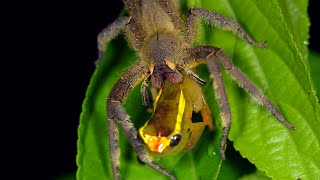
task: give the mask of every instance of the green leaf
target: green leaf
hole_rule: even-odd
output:
[[[268,48],[264,49],[252,47],[229,32],[213,29],[203,24],[197,44],[208,44],[223,48],[226,53],[231,57],[236,65],[261,89],[280,110],[291,123],[295,125],[296,131],[288,130],[254,101],[225,73],[224,76],[232,113],[233,121],[229,138],[234,142],[234,147],[260,170],[265,172],[268,177],[279,178],[290,177],[294,179],[313,179],[319,172],[319,145],[320,129],[319,120],[320,114],[318,101],[315,95],[308,69],[304,59],[307,55],[306,47],[302,43],[307,39],[308,19],[302,18],[294,19],[294,16],[306,16],[306,0],[294,3],[295,8],[302,9],[297,13],[291,12],[292,8],[283,9],[289,5],[291,1],[244,1],[208,0],[189,0],[186,5],[201,7],[218,12],[238,20],[251,35],[258,41],[268,40]],[[95,71],[90,82],[83,105],[83,111],[80,118],[77,162],[78,168],[77,179],[112,179],[106,128],[107,115],[106,110],[106,98],[112,87],[123,71],[132,65],[137,57],[126,45],[122,38],[118,38],[109,45],[104,58]],[[153,158],[162,166],[170,170],[180,179],[235,179],[240,177],[245,173],[252,172],[252,166],[232,151],[232,144],[228,144],[226,161],[221,162],[219,155],[219,140],[221,135],[219,111],[207,73],[199,73],[206,76],[208,84],[204,87],[214,118],[217,129],[213,134],[206,129],[194,150],[188,153],[182,153],[174,157],[162,158]],[[121,156],[121,174],[124,179],[167,179],[165,177],[149,167],[138,162],[137,156],[129,144],[126,138],[122,133],[120,138]],[[150,116],[142,106],[141,99],[138,86],[130,95],[125,105],[126,110],[137,128],[141,126]],[[198,70],[206,71],[204,66]],[[293,30],[300,27],[303,31]]]
[[[307,36],[305,32],[299,33],[295,30],[288,30],[294,27],[294,23],[288,24],[288,22],[295,22],[299,24],[309,24],[305,18],[294,20],[294,16],[301,16],[291,13],[287,13],[285,19],[282,13],[291,11],[282,9],[279,2],[285,3],[281,1],[222,1],[215,3],[219,6],[211,9],[218,11],[223,6],[229,7],[223,13],[236,18],[254,38],[259,41],[268,40],[268,49],[260,49],[252,47],[241,40],[230,36],[220,31],[214,31],[207,35],[209,43],[223,48],[236,64],[263,92],[295,127],[297,131],[292,131],[286,128],[260,106],[246,93],[233,82],[229,76],[225,76],[228,95],[232,113],[233,121],[229,138],[233,141],[236,149],[260,170],[265,171],[267,176],[278,179],[288,178],[293,179],[314,179],[320,172],[320,159],[317,155],[320,151],[320,144],[319,105],[305,59],[307,53],[301,43]],[[211,1],[202,1],[206,8]],[[301,15],[306,17],[306,11]],[[306,10],[306,6],[299,8]]]
[[[238,179],[240,180],[269,180],[272,178],[267,177],[263,172],[259,171],[255,172],[251,174],[245,175],[242,177]]]
[[[282,1],[278,1],[280,7],[280,11],[281,11],[283,15],[283,19],[285,22],[287,26],[287,30],[291,33],[293,40],[294,43],[296,43],[298,49],[304,56],[304,58],[307,58],[308,50],[306,45],[308,44],[309,34],[309,30],[310,22],[307,14],[308,2],[307,0],[280,0]]]

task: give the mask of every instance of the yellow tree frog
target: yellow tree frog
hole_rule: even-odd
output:
[[[208,125],[210,130],[214,130],[211,113],[202,91],[202,87],[195,81],[185,74],[183,74],[184,81],[182,83],[174,84],[168,81],[165,81],[163,86],[159,91],[154,102],[154,111],[152,117],[148,120],[144,126],[139,129],[139,134],[145,143],[150,154],[162,157],[175,154],[181,152],[182,150],[189,151],[195,146],[203,131],[205,126]],[[192,122],[192,112],[198,113],[200,111],[202,116],[203,122]]]

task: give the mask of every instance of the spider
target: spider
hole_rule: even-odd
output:
[[[200,64],[207,64],[211,76],[216,97],[220,107],[222,123],[222,136],[220,140],[220,154],[222,159],[225,159],[225,154],[226,144],[231,124],[231,114],[227,96],[221,74],[221,66],[238,82],[238,84],[242,87],[258,101],[274,116],[288,128],[294,130],[294,128],[249,79],[238,69],[233,64],[227,55],[218,47],[204,45],[194,47],[193,43],[196,37],[196,23],[197,19],[202,19],[219,28],[232,32],[252,45],[261,48],[265,48],[267,44],[254,41],[237,22],[222,15],[200,8],[191,8],[184,20],[179,13],[179,4],[177,0],[123,0],[128,16],[120,17],[98,34],[98,46],[100,59],[107,45],[110,41],[121,33],[125,33],[128,42],[139,56],[139,60],[123,74],[113,87],[107,98],[107,106],[108,120],[107,124],[109,137],[110,155],[112,166],[112,171],[115,179],[120,179],[119,166],[119,159],[120,155],[119,144],[119,135],[117,123],[121,125],[132,146],[137,153],[140,160],[171,179],[175,179],[174,175],[153,161],[148,154],[143,143],[139,137],[138,132],[134,126],[122,105],[128,95],[138,84],[142,82],[141,89],[141,93],[144,105],[149,106],[151,101],[148,95],[147,90],[150,80],[152,89],[159,90],[159,94],[170,91],[174,96],[181,97],[184,92],[179,90],[179,84],[186,89],[194,88],[197,85],[203,86],[205,82],[195,74],[192,70]],[[172,148],[182,142],[182,134],[178,134],[170,137],[168,143],[166,139],[166,147]],[[154,102],[159,106],[163,108],[160,94]],[[191,80],[195,85],[185,85],[185,82]],[[193,110],[178,112],[178,114],[189,113]],[[178,125],[183,125],[184,121],[179,121]],[[188,93],[184,97],[191,99]],[[161,154],[162,149],[157,152]],[[207,121],[206,125],[211,125]],[[197,95],[203,95],[199,92]],[[159,139],[162,133],[159,133]]]

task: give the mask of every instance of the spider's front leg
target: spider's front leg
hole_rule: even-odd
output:
[[[222,131],[222,136],[220,140],[220,154],[222,159],[224,160],[225,158],[225,153],[226,145],[231,124],[231,113],[229,104],[222,77],[220,65],[218,63],[215,54],[216,53],[220,51],[220,50],[221,49],[208,46],[201,46],[191,49],[191,61],[196,61],[196,63],[202,63],[202,61],[206,60],[211,76],[213,80],[213,85],[216,98],[218,101],[220,109],[220,113],[222,121],[223,130]],[[191,62],[187,62],[188,64],[193,63]]]
[[[129,140],[129,141],[137,153],[141,161],[158,171],[165,175],[170,177],[172,179],[176,178],[169,172],[160,166],[151,159],[145,150],[142,144],[139,142],[137,137],[138,133],[125,110],[121,105],[133,88],[140,82],[148,75],[148,67],[144,65],[142,61],[138,61],[133,67],[127,70],[124,74],[117,82],[112,89],[108,97],[107,101],[108,125],[108,126],[110,153],[113,175],[116,180],[120,179],[119,168],[119,158],[120,154],[119,145],[119,132],[117,128],[117,121],[120,124]]]
[[[106,47],[110,41],[120,34],[124,29],[127,24],[129,23],[130,19],[130,17],[120,17],[100,32],[97,37],[98,49],[99,57],[98,62],[101,57],[102,57],[103,53],[106,49]]]
[[[245,40],[252,45],[263,48],[267,46],[266,43],[263,43],[254,41],[252,37],[240,26],[238,22],[232,19],[226,17],[220,14],[213,12],[207,10],[202,8],[192,8],[189,13],[187,19],[186,41],[189,43],[193,43],[195,38],[196,32],[195,34],[196,24],[196,17],[201,18],[205,20],[216,27],[225,30],[230,31],[237,35],[239,37]]]

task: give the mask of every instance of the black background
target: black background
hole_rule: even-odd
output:
[[[18,135],[13,142],[19,162],[9,161],[6,166],[12,166],[15,170],[14,175],[30,176],[36,179],[52,179],[70,173],[75,173],[77,169],[75,161],[77,150],[76,144],[77,138],[77,130],[82,103],[91,76],[94,70],[94,62],[97,58],[96,37],[98,33],[118,16],[123,6],[121,0],[92,0],[88,2],[71,0],[67,1],[25,2],[10,5],[19,13],[10,12],[10,16],[17,15],[14,20],[9,20],[8,25],[14,27],[13,33],[16,40],[6,44],[14,52],[9,52],[12,60],[9,68],[14,68],[14,72],[19,72],[14,81],[7,86],[17,86],[13,92],[18,98],[7,104],[14,112],[10,114],[13,119],[19,116],[21,127],[14,131],[21,131],[23,135]],[[309,7],[310,18],[312,23],[310,33],[310,48],[319,52],[320,30],[318,26],[319,20],[319,1],[311,0]]]

